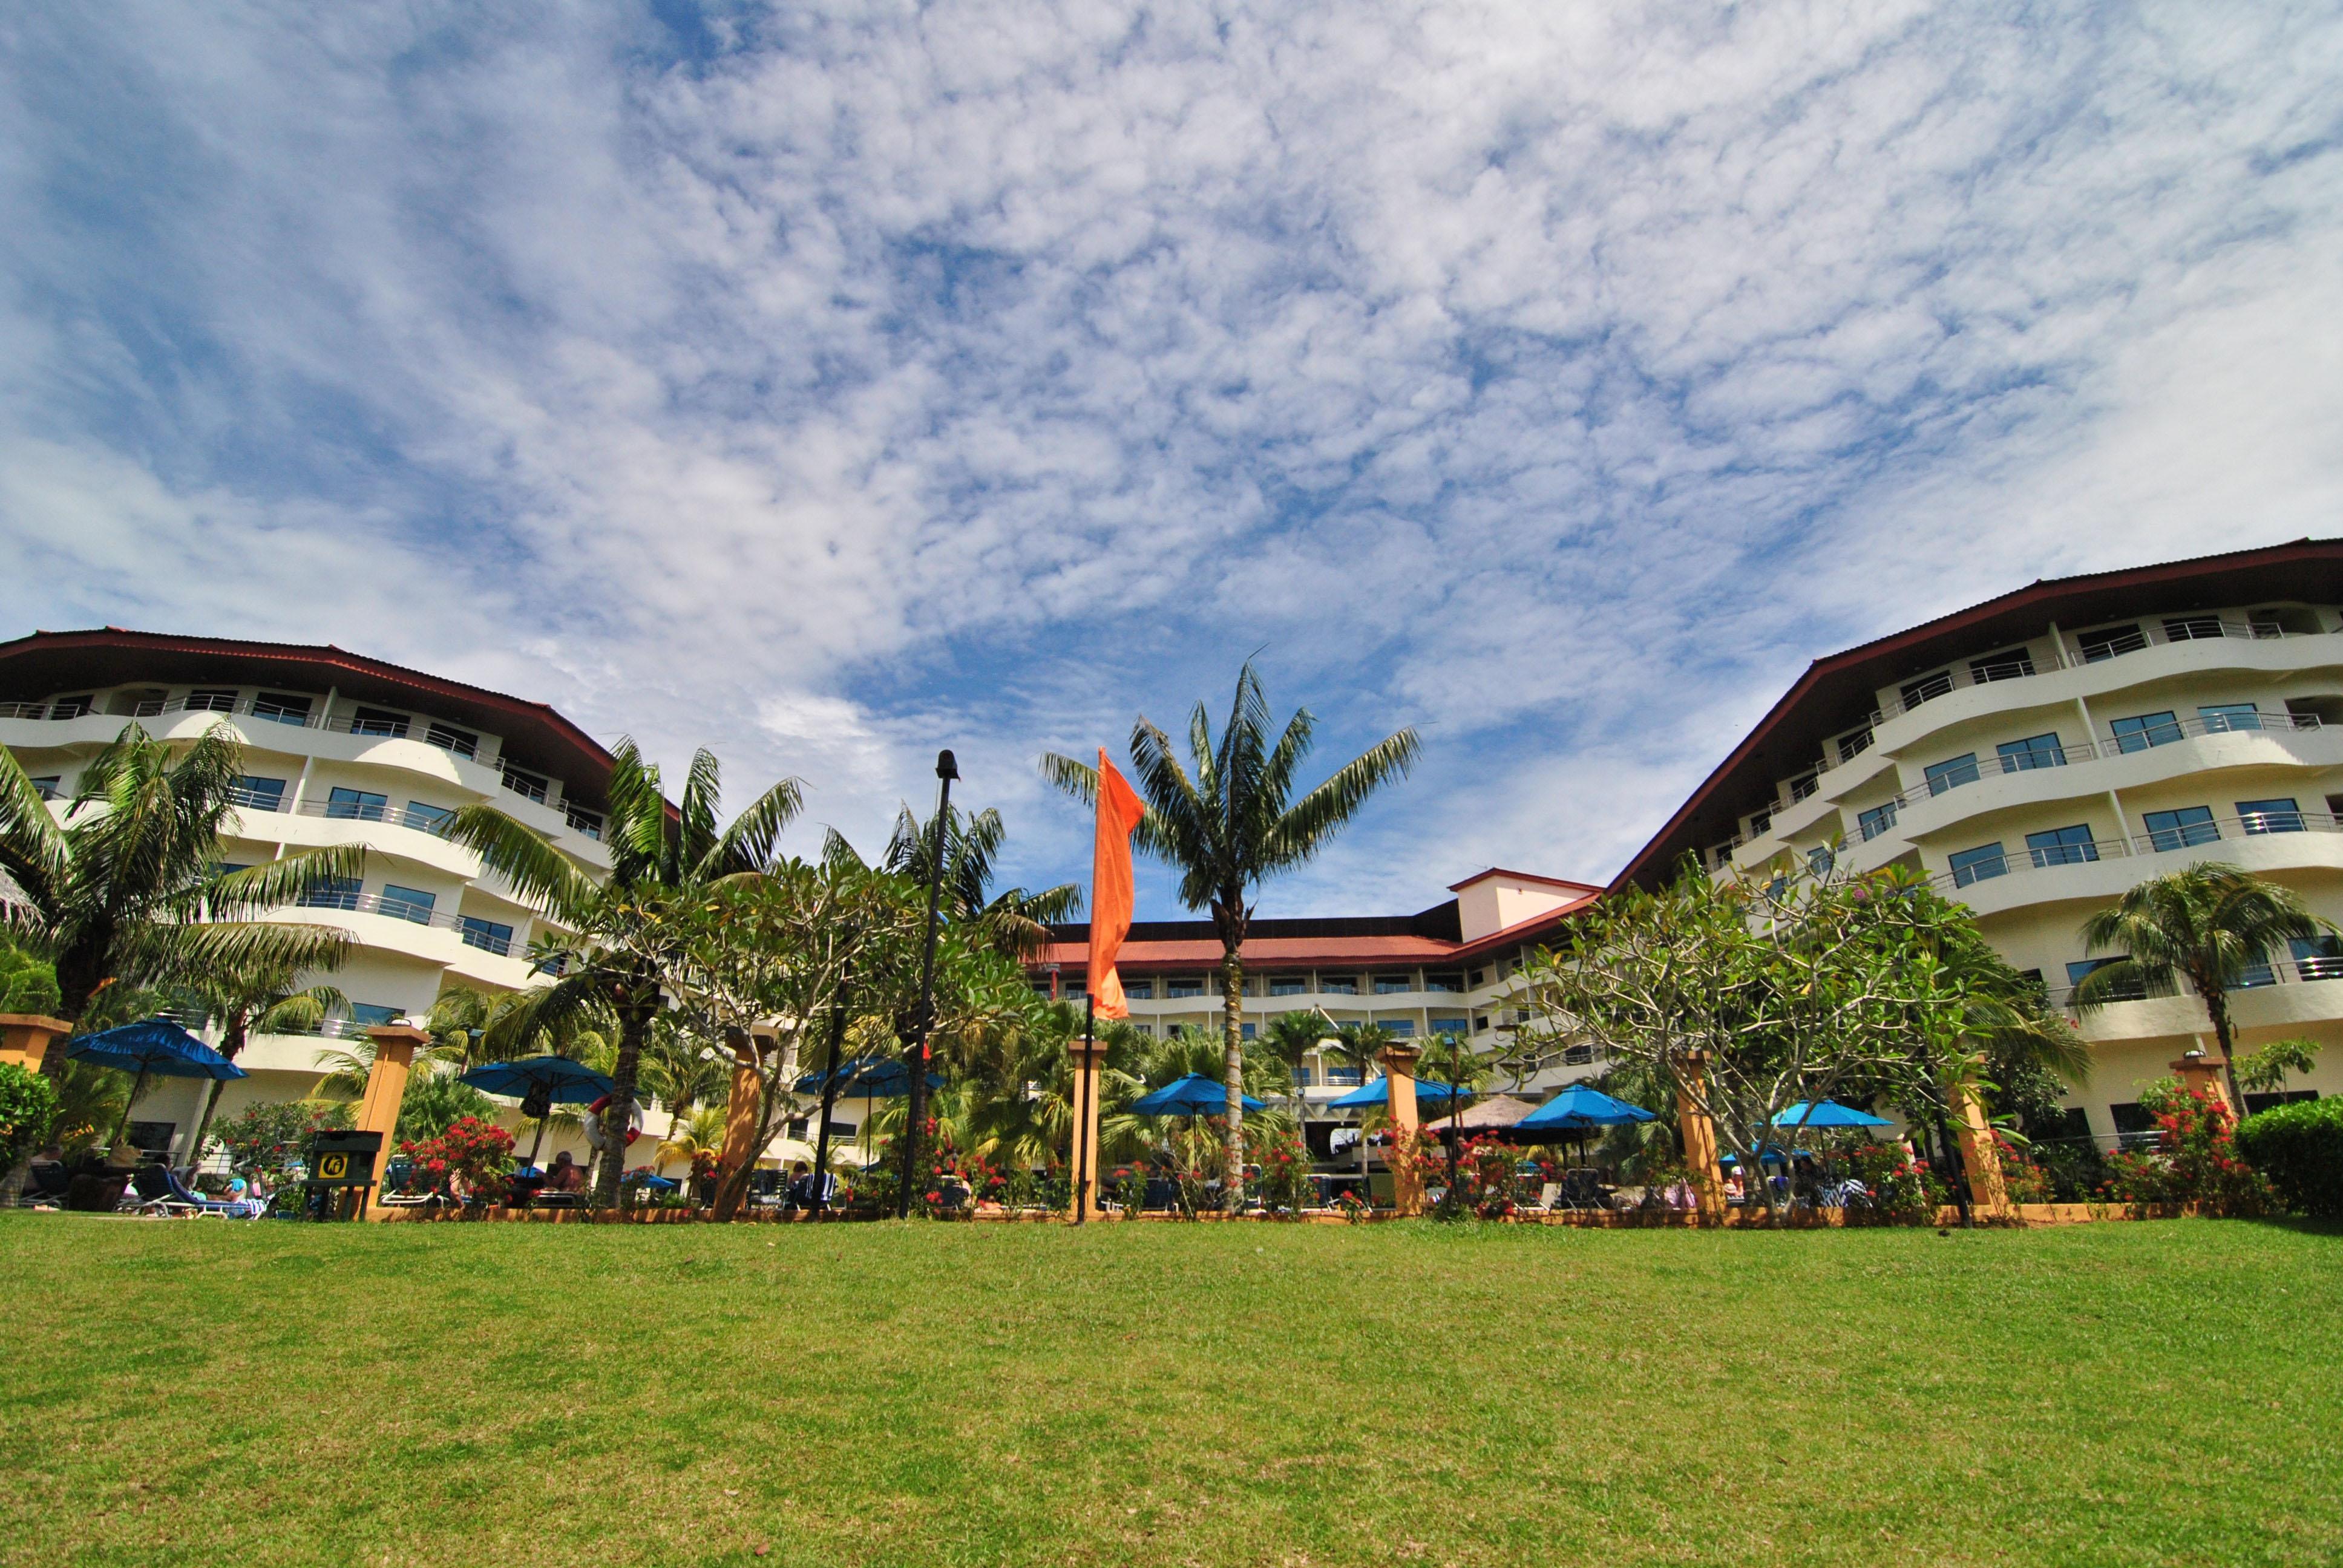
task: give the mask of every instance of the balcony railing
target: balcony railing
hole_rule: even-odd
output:
[[[404,827],[437,837],[443,836],[449,812],[437,809],[394,805],[387,803],[337,801],[327,800],[305,800],[294,810],[300,815],[331,819],[366,821]]]
[[[2315,957],[2278,960],[2249,968],[2239,983],[2230,989],[2230,994],[2276,986],[2343,980],[2343,957]],[[2121,986],[2108,995],[2107,1003],[2196,995],[2195,988],[2177,979],[2154,982],[2139,981]],[[2070,986],[2050,993],[2051,1004],[2070,1013],[2078,1012],[2078,986]]]
[[[1931,883],[1943,890],[1956,890],[2023,872],[2056,870],[2110,859],[2150,856],[2198,849],[2218,842],[2302,832],[2343,833],[2343,819],[2330,812],[2297,809],[2202,819],[2119,839],[2016,849],[1931,877]]]
[[[370,893],[329,891],[314,894],[301,901],[296,908],[304,911],[366,912],[440,930],[461,930],[460,918],[411,900]]]
[[[258,695],[243,695],[231,699],[223,695],[199,693],[163,699],[138,701],[127,717],[144,719],[190,712],[250,719],[296,728],[389,738],[413,737],[493,768],[498,763],[491,739],[426,719],[392,720],[322,714],[307,707],[296,707]],[[0,703],[0,719],[67,719],[90,715],[95,709],[76,699],[59,701]]]

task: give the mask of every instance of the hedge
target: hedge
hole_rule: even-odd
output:
[[[2278,1106],[2247,1118],[2238,1128],[2237,1141],[2246,1159],[2270,1180],[2292,1210],[2320,1218],[2343,1218],[2343,1099],[2329,1098]]]

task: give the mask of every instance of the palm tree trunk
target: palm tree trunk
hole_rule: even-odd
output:
[[[190,1169],[199,1166],[203,1156],[203,1146],[225,1085],[225,1080],[216,1080],[212,1082],[189,1153]],[[233,1063],[246,1042],[246,1019],[241,1015],[232,1017],[224,1027],[220,1055]]]
[[[2200,982],[2199,986],[2223,1060],[2223,1070],[2232,1102],[2235,1119],[2242,1119],[2245,1113],[2245,1098],[2236,1072],[2232,1022],[2227,1008],[2226,990],[2217,983],[2207,986]]]
[[[1224,1154],[1224,1209],[1233,1215],[1242,1208],[1244,1155],[1242,1023],[1243,970],[1238,943],[1225,943],[1222,969],[1226,1101],[1226,1129]]]
[[[605,1152],[596,1172],[592,1202],[595,1209],[617,1207],[624,1162],[624,1142],[637,1086],[640,1056],[646,1040],[651,1009],[657,1005],[657,983],[639,976],[624,991],[618,1009],[620,1025],[618,1048],[612,1075],[614,1089],[602,1112]]]

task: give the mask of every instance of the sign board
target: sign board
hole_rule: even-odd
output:
[[[322,1131],[313,1136],[307,1153],[307,1185],[318,1187],[369,1186],[374,1183],[376,1161],[381,1149],[382,1134],[377,1131]]]

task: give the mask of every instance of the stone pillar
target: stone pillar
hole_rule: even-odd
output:
[[[1972,1208],[1994,1218],[2007,1217],[2009,1203],[1999,1152],[1979,1098],[1973,1087],[1963,1086],[1956,1096],[1956,1130],[1963,1167],[1968,1181]]]
[[[1728,1210],[1718,1162],[1719,1154],[1713,1120],[1705,1107],[1705,1052],[1696,1050],[1686,1052],[1677,1071],[1676,1092],[1680,1133],[1699,1221],[1704,1225],[1723,1225]]]
[[[756,1043],[746,1031],[728,1028],[724,1032],[726,1045],[733,1054],[735,1063],[727,1115],[725,1139],[720,1155],[715,1199],[716,1219],[728,1220],[737,1211],[758,1152],[755,1144],[762,1092]]]
[[[357,1131],[378,1132],[381,1140],[372,1175],[373,1186],[368,1191],[367,1220],[379,1220],[388,1212],[378,1201],[385,1168],[395,1149],[396,1130],[416,1050],[429,1043],[427,1032],[408,1023],[372,1026],[366,1030],[375,1052],[357,1121]]]
[[[70,1033],[72,1026],[68,1021],[43,1015],[0,1014],[0,1060],[15,1064],[39,1074],[51,1044]]]
[[[2225,1059],[2210,1048],[2200,1048],[2170,1063],[2169,1067],[2178,1079],[2184,1090],[2208,1091],[2229,1108],[2233,1118],[2241,1118],[2244,1110],[2230,1097]]]
[[[1417,1046],[1393,1045],[1384,1048],[1379,1056],[1387,1076],[1390,1127],[1395,1146],[1403,1141],[1412,1145],[1420,1125],[1415,1090],[1415,1071],[1423,1052]],[[1394,1158],[1393,1161],[1394,1210],[1402,1215],[1418,1215],[1424,1211],[1424,1194],[1420,1173]]]
[[[1070,1042],[1068,1049],[1072,1068],[1075,1114],[1070,1158],[1070,1173],[1074,1182],[1073,1201],[1075,1215],[1095,1217],[1099,1212],[1100,1085],[1102,1063],[1108,1048],[1101,1042],[1086,1043],[1079,1040]]]

